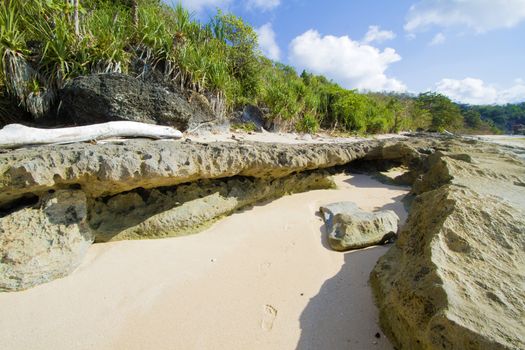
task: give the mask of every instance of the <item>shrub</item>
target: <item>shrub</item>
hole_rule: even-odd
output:
[[[305,114],[299,121],[296,126],[297,131],[301,132],[310,133],[314,133],[318,131],[319,127],[319,123],[317,119],[314,115],[309,114]]]

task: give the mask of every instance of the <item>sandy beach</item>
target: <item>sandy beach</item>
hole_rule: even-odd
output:
[[[0,341],[3,349],[293,349],[393,349],[377,324],[377,313],[368,284],[368,276],[375,263],[389,247],[375,247],[359,251],[340,253],[329,250],[324,239],[323,222],[317,214],[320,205],[343,200],[353,200],[365,210],[393,209],[404,221],[406,214],[401,200],[409,188],[387,186],[365,175],[337,175],[335,179],[339,189],[315,191],[287,196],[237,213],[220,221],[204,232],[189,236],[160,240],[126,241],[92,245],[82,265],[68,277],[24,291],[0,294]]]
[[[355,136],[344,136],[339,137],[331,135],[327,133],[306,134],[281,132],[268,132],[263,130],[262,132],[250,132],[236,131],[212,132],[205,130],[198,130],[194,132],[185,133],[183,138],[198,142],[204,143],[211,142],[237,142],[241,141],[256,142],[294,144],[308,144],[331,143],[353,143],[373,139],[383,140],[390,139],[401,139],[406,137],[405,133],[393,134],[376,134],[365,137]]]

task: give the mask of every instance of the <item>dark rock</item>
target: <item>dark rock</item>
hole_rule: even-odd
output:
[[[244,107],[242,115],[240,116],[241,122],[246,123],[253,123],[256,131],[261,132],[265,124],[265,120],[264,115],[261,109],[256,106],[249,105]]]
[[[27,112],[22,109],[17,101],[3,93],[0,93],[0,128],[3,128],[5,125],[13,123],[25,124],[29,124],[33,122],[33,118],[30,113]]]
[[[284,132],[293,131],[294,129],[293,125],[294,125],[292,120],[286,120],[279,117],[266,121],[266,129],[270,130],[272,132]]]
[[[125,120],[173,126],[183,131],[203,123],[214,121],[215,117],[205,97],[198,94],[193,94],[188,101],[183,94],[170,91],[162,86],[153,84],[127,75],[111,73],[112,74],[100,74],[78,77],[69,82],[60,92],[60,105],[58,113],[60,118],[79,125],[90,124],[121,120]]]
[[[246,130],[252,130],[257,132],[261,132],[268,128],[267,122],[265,118],[265,112],[260,108],[256,106],[252,105],[247,105],[241,110],[235,111],[231,117],[231,122],[235,127],[240,128]]]

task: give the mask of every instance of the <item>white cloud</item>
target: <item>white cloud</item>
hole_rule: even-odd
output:
[[[309,70],[317,74],[322,74],[338,82],[346,88],[357,88],[362,90],[385,91],[406,91],[406,86],[399,80],[387,77],[385,72],[389,65],[402,59],[393,48],[387,48],[382,51],[377,48],[353,40],[347,36],[338,37],[329,35],[323,36],[315,30],[310,30],[292,40],[290,47],[290,55],[289,59],[295,66]]]
[[[246,6],[250,9],[258,9],[264,11],[268,11],[273,9],[279,6],[280,4],[280,0],[248,0],[246,4]]]
[[[194,11],[199,12],[206,8],[211,8],[213,9],[218,7],[222,8],[230,4],[233,0],[182,0],[176,1],[178,0],[163,0],[169,4],[176,4],[180,1],[182,4],[185,8],[191,10],[189,11]]]
[[[375,41],[376,42],[380,43],[384,41],[394,39],[396,36],[394,32],[385,30],[381,30],[379,26],[373,25],[368,27],[368,31],[362,41],[364,43],[370,43]]]
[[[525,84],[522,79],[517,79],[512,87],[505,89],[499,89],[492,85],[487,84],[480,79],[470,78],[466,78],[462,80],[448,79],[443,79],[436,84],[436,91],[445,95],[456,101],[469,104],[501,104],[521,102],[525,102]]]
[[[275,37],[275,33],[273,30],[271,23],[268,23],[256,29],[258,36],[259,41],[259,45],[264,55],[273,60],[280,60],[280,49],[276,42]]]
[[[436,34],[430,42],[429,45],[432,46],[439,45],[445,42],[446,40],[446,38],[444,34],[440,32]]]
[[[433,26],[443,27],[458,26],[465,26],[479,33],[499,28],[509,28],[514,26],[525,19],[525,0],[421,0],[410,8],[404,28],[409,32],[427,28]]]

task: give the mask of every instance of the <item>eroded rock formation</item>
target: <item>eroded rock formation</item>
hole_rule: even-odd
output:
[[[1,268],[0,288],[4,290],[21,290],[66,275],[78,264],[87,246],[94,240],[101,242],[120,239],[155,238],[185,234],[197,231],[219,218],[245,206],[291,193],[331,187],[333,183],[321,169],[346,164],[365,155],[375,147],[383,147],[380,142],[339,145],[298,145],[294,146],[250,143],[243,144],[223,143],[205,144],[177,141],[159,141],[129,140],[116,143],[57,145],[14,150],[0,155],[0,262]],[[57,218],[51,219],[46,210],[49,197],[71,192],[81,194],[83,199],[83,209],[76,210],[78,221],[62,225]]]
[[[501,152],[494,147],[480,144],[449,141],[441,144],[426,162],[424,174],[414,183],[413,193],[418,194],[407,221],[394,247],[379,260],[371,275],[371,283],[379,309],[382,328],[399,349],[521,349],[525,348],[525,241],[525,165],[519,160]]]
[[[0,215],[0,291],[8,291],[25,289],[67,275],[79,265],[87,249],[95,239],[87,221],[87,203],[85,194],[81,191],[75,190],[60,190],[43,196],[38,203],[32,206],[26,206]]]
[[[151,190],[142,189],[121,194],[110,197],[96,199],[91,207],[91,215],[90,224],[95,232],[96,240],[100,242],[104,241],[125,239],[158,238],[191,233],[201,230],[216,219],[231,213],[236,210],[260,201],[272,199],[292,193],[304,192],[311,190],[332,188],[334,184],[326,172],[319,171],[296,174],[271,180],[239,177],[217,180],[204,180],[168,188],[159,188]]]
[[[203,179],[213,179],[240,176],[267,179],[281,178],[293,173],[342,165],[363,157],[375,148],[381,147],[382,143],[373,141],[351,144],[291,145],[282,145],[258,143],[217,143],[205,144],[189,142],[161,142],[140,140],[128,141],[117,143],[92,145],[88,144],[80,144],[40,147],[17,150],[0,155],[0,208],[12,201],[30,194],[38,196],[52,189],[75,187],[81,187],[88,197],[94,198],[109,196],[139,188],[149,189],[176,185]]]

